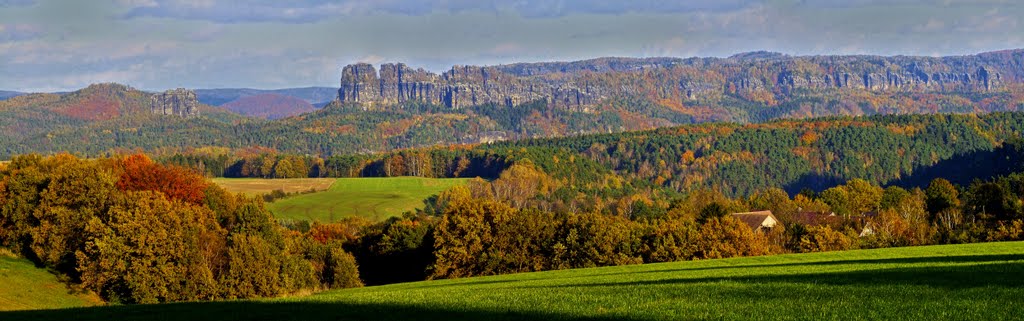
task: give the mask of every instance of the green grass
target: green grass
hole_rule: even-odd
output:
[[[28,260],[15,258],[0,252],[0,311],[79,307],[96,305],[102,302],[99,298],[91,295],[71,293],[65,284],[59,282],[55,276],[44,269],[38,268]],[[6,319],[0,316],[0,320]]]
[[[253,196],[258,195],[268,194],[275,190],[281,190],[287,193],[306,192],[310,190],[322,191],[329,188],[336,179],[330,178],[307,178],[285,179],[232,178],[213,178],[212,181],[229,191],[235,193],[242,193]]]
[[[277,218],[326,222],[353,216],[360,216],[375,220],[381,220],[423,207],[425,199],[455,185],[464,184],[467,179],[440,179],[413,177],[395,177],[391,178],[339,178],[325,191],[309,194],[299,195],[282,199],[269,204],[269,208]]]
[[[1024,242],[901,248],[730,259],[556,271],[499,276],[421,282],[331,291],[310,296],[269,300],[110,307],[23,312],[0,314],[2,320],[115,320],[138,319],[185,320],[507,320],[527,319],[544,320],[838,320],[1011,320],[1024,318]]]

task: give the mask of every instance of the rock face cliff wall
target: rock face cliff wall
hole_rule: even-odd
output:
[[[339,101],[359,103],[368,108],[375,106],[402,103],[408,101],[418,101],[446,106],[455,109],[484,104],[499,104],[511,106],[537,100],[545,100],[550,104],[563,108],[574,110],[582,109],[598,101],[601,97],[600,90],[586,86],[580,86],[571,82],[560,82],[539,78],[520,77],[507,74],[494,67],[456,66],[440,75],[419,69],[414,70],[401,63],[381,65],[379,72],[370,64],[354,64],[343,67],[339,97]]]
[[[1024,82],[1024,49],[967,56],[945,57],[815,56],[797,57],[761,52],[742,54],[727,58],[603,58],[573,62],[529,63],[494,66],[456,66],[440,75],[400,64],[381,64],[379,71],[369,64],[356,64],[343,67],[338,99],[343,102],[358,103],[367,108],[413,101],[442,105],[455,109],[484,104],[501,104],[510,106],[543,99],[553,106],[573,110],[585,111],[605,98],[623,95],[661,95],[672,91],[689,100],[710,99],[727,94],[768,93],[781,101],[802,90],[868,91],[882,93],[909,92],[985,92],[1003,89],[1007,84]]]
[[[160,115],[174,115],[182,117],[194,117],[199,116],[198,101],[195,92],[186,89],[178,88],[180,89],[169,90],[158,94],[154,94],[151,98],[151,112]]]

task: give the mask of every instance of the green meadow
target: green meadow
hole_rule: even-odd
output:
[[[314,320],[756,320],[1011,320],[1024,318],[1024,242],[1009,242],[896,248],[712,260],[567,270],[448,280],[440,280],[330,291],[308,296],[251,301],[103,307],[6,313],[0,315],[3,320]]]
[[[328,222],[354,216],[360,216],[375,220],[381,220],[423,207],[425,199],[453,186],[466,183],[467,179],[441,179],[414,177],[393,177],[391,178],[341,178],[335,180],[328,190],[315,193],[298,195],[278,200],[267,205],[276,217],[283,219],[302,220]]]
[[[63,283],[59,282],[56,276],[43,269],[38,268],[28,260],[15,258],[7,253],[5,249],[0,249],[0,311],[62,308],[90,306],[100,304],[101,300],[97,296],[75,293]]]

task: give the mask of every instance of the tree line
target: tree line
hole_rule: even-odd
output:
[[[683,194],[670,194],[655,188],[624,188],[609,178],[604,191],[572,186],[573,182],[551,174],[530,161],[518,160],[492,180],[474,179],[426,201],[423,209],[381,222],[352,219],[331,223],[277,222],[259,199],[230,194],[186,168],[158,164],[143,155],[85,160],[64,154],[47,157],[26,154],[0,166],[0,241],[40,265],[59,273],[71,284],[97,293],[112,302],[137,303],[227,299],[271,296],[300,291],[441,278],[451,278],[532,271],[758,255],[932,244],[1011,240],[1024,239],[1024,174],[1015,173],[962,186],[937,178],[923,188],[883,187],[857,178],[819,192],[808,190],[792,195],[779,188],[762,188],[748,196],[734,197],[708,187]],[[770,209],[781,221],[775,228],[756,231],[729,213]],[[807,220],[808,212],[819,219]]]
[[[807,191],[791,196],[780,188],[764,188],[746,197],[733,198],[708,188],[673,198],[648,197],[642,193],[623,196],[616,202],[624,206],[613,211],[566,205],[547,196],[560,187],[558,181],[533,165],[516,164],[492,181],[474,180],[467,185],[455,187],[428,201],[426,209],[381,222],[352,219],[334,223],[314,223],[307,232],[322,238],[340,240],[356,257],[366,284],[380,284],[437,278],[449,278],[547,270],[774,254],[1024,239],[1023,174],[1018,173],[960,186],[939,177],[923,188],[882,187],[857,178],[819,192]],[[729,214],[755,210],[771,210],[781,222],[771,229],[756,231]]]

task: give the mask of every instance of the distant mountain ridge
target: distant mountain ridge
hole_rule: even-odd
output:
[[[305,113],[312,112],[315,110],[314,106],[304,100],[290,96],[274,93],[263,93],[250,96],[245,96],[227,103],[220,106],[236,113],[248,116],[269,119],[276,119],[299,115]]]
[[[92,136],[110,138],[116,146],[138,146],[135,142],[154,139],[139,133],[139,128],[151,127],[164,129],[183,124],[194,124],[183,128],[203,130],[204,124],[238,122],[246,118],[222,109],[200,104],[191,90],[177,89],[159,93],[144,92],[121,84],[106,83],[91,85],[83,89],[63,94],[41,93],[23,95],[0,101],[0,151],[9,154],[13,153],[80,150],[89,151],[99,142]],[[51,145],[61,146],[57,148],[46,147]],[[68,142],[61,142],[65,137]]]
[[[321,105],[337,99],[337,88],[323,87],[304,87],[302,88],[291,88],[267,90],[244,88],[195,89],[198,99],[201,103],[213,106],[220,106],[245,97],[268,93],[275,94],[297,98],[305,101],[310,104],[315,105],[319,104]]]
[[[22,95],[26,94],[25,93],[13,91],[6,91],[0,90],[0,100],[4,100],[10,98]]]

